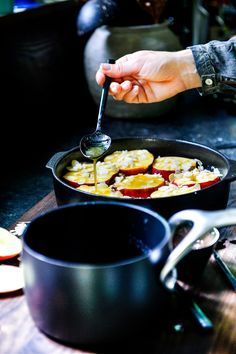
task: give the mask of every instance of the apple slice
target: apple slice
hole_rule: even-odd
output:
[[[21,267],[19,267],[8,265],[0,265],[0,293],[4,293],[13,292],[22,289],[24,285],[23,271]]]
[[[201,189],[200,185],[199,184],[195,184],[195,185],[191,187],[185,186],[181,186],[179,187],[175,185],[171,184],[161,187],[156,191],[151,194],[151,198],[160,198],[167,197],[176,196],[189,193],[195,192]]]
[[[136,174],[138,175],[128,176],[124,178],[124,179],[119,182],[115,183],[114,186],[117,190],[121,192],[123,196],[133,197],[134,198],[147,198],[156,190],[161,186],[164,184],[164,180],[160,175],[144,174]]]
[[[126,175],[133,175],[141,173],[145,173],[152,164],[154,159],[154,156],[148,150],[142,149],[144,150],[117,151],[105,157],[104,161],[112,163],[119,167],[120,172]]]
[[[87,192],[93,194],[105,196],[118,197],[123,197],[123,195],[118,191],[113,190],[111,186],[110,187],[106,184],[104,183],[100,183],[97,185],[97,189],[95,189],[95,186],[82,185],[76,189]]]
[[[7,230],[3,228],[0,228],[0,260],[4,260],[15,257],[16,256],[22,251],[22,241],[12,234]]]
[[[177,171],[181,172],[184,171],[188,171],[193,169],[196,168],[197,162],[196,160],[192,159],[174,156],[166,156],[164,157],[159,157],[155,159],[152,168],[152,173],[157,174],[161,174],[165,180],[169,180],[169,175],[176,172]]]
[[[169,177],[170,182],[178,186],[192,186],[196,184],[200,184],[201,189],[209,186],[216,183],[216,182],[220,181],[219,173],[210,171],[205,169],[206,170],[200,170],[196,169],[187,172],[172,174]]]
[[[71,169],[69,173],[68,171],[63,177],[70,185],[77,188],[81,185],[95,185],[94,174],[94,167],[92,163],[78,163],[75,168],[75,164],[70,167],[70,166],[66,169]],[[103,183],[109,184],[112,179],[118,174],[119,168],[113,164],[108,162],[102,162],[98,161],[96,165],[97,173],[97,183]]]

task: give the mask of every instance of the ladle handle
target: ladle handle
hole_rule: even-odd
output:
[[[220,227],[232,225],[236,225],[236,208],[229,209],[216,211],[186,210],[180,211],[172,216],[169,221],[172,231],[172,236],[176,228],[183,223],[187,221],[191,221],[193,225],[190,231],[187,235],[170,254],[160,274],[160,278],[165,287],[170,290],[174,290],[175,278],[171,275],[176,266],[182,258],[190,252],[194,243],[201,237],[209,231],[214,227]]]
[[[105,111],[107,100],[110,84],[112,80],[113,79],[107,76],[106,77],[102,90],[100,103],[99,107],[98,118],[97,122],[96,131],[100,131],[101,129],[101,121]],[[111,64],[115,64],[115,60],[113,59],[109,59],[108,58],[107,63]]]

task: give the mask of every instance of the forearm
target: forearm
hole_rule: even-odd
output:
[[[186,50],[179,51],[175,53],[175,65],[177,66],[179,75],[185,89],[185,90],[202,87],[201,86],[201,79],[197,70],[193,55],[191,50],[190,49],[186,49]]]
[[[202,45],[196,45],[188,48],[192,51],[196,66],[198,72],[201,78],[202,82],[202,90],[204,94],[211,94],[217,92],[222,92],[228,89],[233,89],[235,83],[236,86],[236,37],[229,40],[224,42],[218,41],[212,41],[206,44]],[[226,81],[228,77],[231,81]]]

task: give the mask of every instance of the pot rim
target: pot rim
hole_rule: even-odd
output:
[[[23,245],[23,264],[24,262],[24,253],[26,252],[31,256],[45,263],[49,264],[63,267],[67,268],[88,269],[96,269],[113,268],[130,265],[150,258],[153,253],[154,252],[161,249],[169,243],[171,235],[171,228],[166,219],[156,212],[152,210],[142,206],[130,204],[124,202],[108,201],[91,201],[89,202],[81,202],[62,206],[52,209],[47,212],[32,219],[22,235]],[[58,211],[66,209],[70,209],[88,205],[115,205],[121,207],[126,207],[130,208],[135,209],[151,216],[158,220],[164,227],[165,231],[163,238],[158,245],[151,249],[149,253],[144,254],[120,261],[110,262],[100,264],[86,263],[73,262],[60,260],[49,256],[44,255],[31,248],[27,243],[27,233],[33,223],[43,218],[48,215],[57,213]]]
[[[224,160],[227,167],[227,172],[224,177],[214,184],[194,192],[190,193],[191,195],[194,194],[196,195],[223,182],[227,181],[227,177],[230,171],[230,161],[225,155],[211,147],[198,143],[188,141],[179,139],[165,139],[154,137],[144,137],[136,136],[134,137],[124,137],[116,138],[112,139],[112,142],[120,140],[135,140],[139,139],[148,141],[159,142],[182,143],[202,148],[207,150],[219,156]],[[75,150],[79,150],[79,146],[77,146],[67,151],[62,155],[60,157],[55,163],[52,169],[52,173],[54,178],[60,183],[71,190],[75,192],[80,193],[91,196],[101,198],[101,197],[108,200],[113,200],[119,202],[120,200],[124,200],[124,203],[126,198],[117,197],[113,196],[98,195],[85,191],[79,190],[69,185],[56,175],[55,170],[57,166],[64,157],[70,154]],[[158,200],[167,200],[170,198],[182,198],[188,196],[189,194],[183,194],[181,195],[164,197],[160,198],[132,198],[135,200],[148,201],[157,199]]]
[[[113,33],[115,32],[118,33],[135,30],[135,31],[139,31],[143,33],[145,31],[151,32],[150,31],[150,30],[154,30],[154,31],[165,28],[169,28],[170,23],[171,22],[167,20],[161,23],[155,23],[143,25],[123,26],[117,26],[103,25],[97,28],[96,31],[99,30],[108,30]]]

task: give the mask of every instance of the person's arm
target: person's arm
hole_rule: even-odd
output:
[[[175,52],[140,51],[130,54],[118,59],[114,65],[102,64],[96,75],[96,79],[99,85],[103,85],[106,75],[113,79],[110,88],[110,93],[116,100],[123,100],[129,103],[146,103],[159,102],[169,98],[181,92],[198,87],[203,94],[208,94],[227,91],[228,88],[235,89],[234,84],[236,81],[236,38],[233,38],[226,42],[212,41],[206,44],[193,46],[181,51]]]
[[[146,103],[159,102],[169,98],[189,89],[201,87],[201,81],[197,71],[192,53],[190,49],[186,49],[176,52],[152,51],[140,51],[132,53],[118,59],[115,64],[102,64],[96,75],[96,79],[99,85],[103,85],[106,75],[113,79],[110,88],[110,94],[117,100],[123,100],[129,103]]]
[[[206,44],[189,47],[191,49],[195,62],[197,70],[201,78],[202,86],[201,90],[202,94],[212,94],[218,92],[222,92],[230,90],[236,90],[236,36],[227,41],[218,41],[214,40]]]

